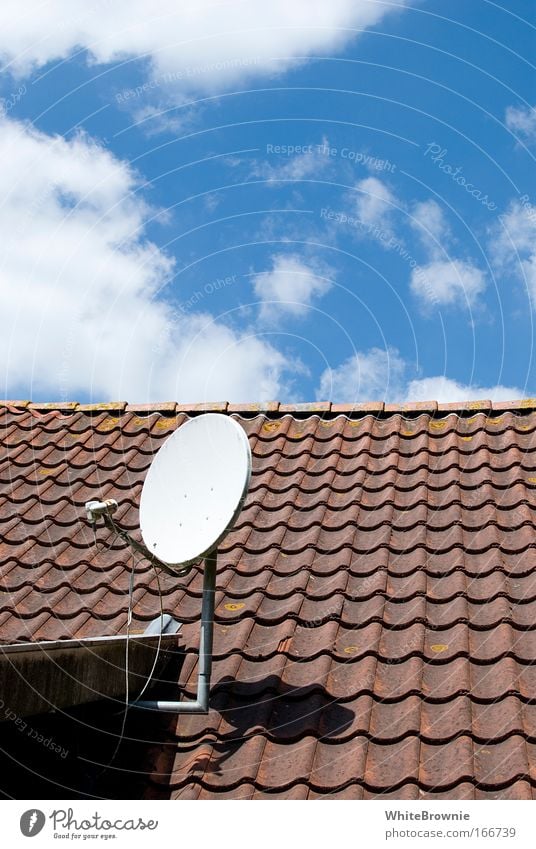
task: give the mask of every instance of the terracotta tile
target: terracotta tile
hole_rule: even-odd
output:
[[[492,406],[491,401],[485,400],[480,401],[472,401],[458,402],[442,403],[438,404],[438,412],[443,413],[453,411],[463,413],[469,413],[479,411],[483,411],[487,412],[491,411]]]
[[[262,790],[256,790],[251,798],[254,800],[271,800],[275,799],[292,800],[304,800],[308,798],[308,784],[298,784],[282,791]]]
[[[276,402],[269,402],[254,404],[247,403],[243,404],[237,403],[229,404],[227,409],[229,413],[251,413],[276,412],[279,408],[279,402],[275,401]]]
[[[398,799],[531,798],[535,765],[536,611],[536,416],[530,406],[484,404],[483,408],[458,403],[451,408],[431,403],[394,409],[382,405],[305,405],[297,409],[266,405],[228,405],[249,436],[254,456],[252,485],[239,522],[220,547],[210,715],[174,718],[174,770],[146,791],[179,798],[389,798]],[[129,555],[125,545],[99,529],[97,550],[82,515],[85,501],[97,493],[120,500],[120,522],[137,533],[140,488],[153,456],[165,437],[193,415],[227,406],[170,404],[61,405],[0,408],[0,534],[0,636],[3,641],[116,634],[125,630]],[[163,576],[164,604],[182,622],[180,686],[185,698],[195,697],[202,574],[198,568],[180,586]],[[141,628],[158,615],[159,602],[151,567],[140,564],[136,572],[134,625]]]
[[[366,800],[391,799],[396,800],[413,801],[419,799],[420,795],[419,787],[414,783],[408,783],[394,790],[387,790],[380,788],[377,790],[370,790],[364,787],[363,794],[363,799]]]
[[[364,797],[363,787],[358,784],[351,784],[341,790],[338,790],[327,792],[323,790],[319,792],[311,789],[308,793],[306,798],[310,800],[321,799],[326,800],[362,800]]]
[[[488,789],[492,789],[494,785],[499,785],[511,782],[515,779],[526,779],[529,775],[528,751],[523,737],[519,735],[514,735],[499,743],[484,743],[480,745],[475,745],[475,777],[479,784]]]
[[[465,657],[458,657],[446,663],[434,663],[430,661],[422,665],[422,691],[425,697],[436,702],[440,700],[453,699],[456,695],[471,692],[473,667],[467,661]],[[438,652],[438,657],[447,652]],[[486,667],[479,667],[480,670]]]
[[[326,413],[330,411],[331,407],[331,402],[315,402],[311,403],[285,404],[280,404],[279,411],[282,414],[308,413],[312,414],[317,413]]]
[[[31,403],[28,405],[31,410],[38,413],[49,412],[74,412],[78,407],[78,402],[74,401],[69,402],[61,402]]]
[[[164,412],[167,413],[176,411],[177,407],[177,402],[160,402],[153,404],[127,404],[125,408],[126,412],[141,413],[160,413]]]
[[[436,801],[443,801],[450,800],[459,801],[472,800],[476,798],[474,786],[471,783],[463,781],[446,790],[436,789],[430,791],[426,790],[420,790],[417,797],[419,800]]]
[[[401,740],[412,734],[416,735],[420,733],[421,719],[421,699],[415,695],[406,697],[403,701],[387,703],[375,700],[372,707],[369,730],[370,735],[375,741],[389,743]]]
[[[425,401],[421,402],[416,402],[400,405],[385,404],[385,413],[392,412],[417,413],[421,413],[425,412],[431,415],[437,411],[438,407],[438,403],[435,401]]]
[[[514,409],[519,410],[525,410],[533,408],[536,408],[536,399],[528,398],[527,399],[508,401],[510,402],[493,402],[492,407],[494,411],[506,411]]]
[[[384,404],[381,402],[376,403],[367,403],[343,404],[341,403],[332,405],[331,409],[333,413],[350,415],[354,414],[361,415],[365,415],[369,413],[373,414],[382,412],[384,408]]]
[[[522,780],[512,782],[510,786],[500,789],[487,789],[475,788],[475,799],[484,800],[534,800],[534,791],[529,782]]]
[[[449,785],[458,785],[465,781],[470,780],[474,773],[473,756],[473,743],[470,736],[461,736],[442,746],[422,744],[420,754],[419,783],[428,790],[447,789]]]
[[[423,675],[423,663],[421,657],[411,657],[410,659],[397,663],[379,661],[374,670],[375,675],[371,687],[378,699],[395,703],[413,694],[421,694],[421,683]]]
[[[327,790],[329,792],[342,787],[346,784],[364,775],[368,742],[365,737],[358,737],[343,745],[332,745],[320,742],[317,745],[310,773],[310,782],[313,788],[317,791]]]
[[[108,411],[123,412],[127,406],[126,402],[117,401],[117,402],[96,403],[78,404],[77,409],[79,412],[88,413],[97,413],[103,411]]]
[[[499,699],[509,693],[517,693],[524,694],[523,676],[525,672],[525,667],[521,666],[511,657],[506,656],[490,664],[482,665],[478,663],[472,664],[470,669],[471,691],[479,701],[490,702]],[[526,686],[530,687],[532,679],[530,674],[524,680]]]
[[[189,404],[176,404],[176,412],[196,413],[215,412],[225,412],[229,402],[225,402],[220,402],[195,403]]]
[[[2,407],[19,409],[21,408],[25,408],[29,406],[31,402],[27,400],[26,401],[22,400],[7,400],[0,402],[0,406]]]
[[[422,704],[421,729],[422,738],[429,744],[451,741],[458,736],[471,736],[473,732],[473,724],[472,711],[474,707],[469,696],[457,696],[446,702],[426,702]],[[478,706],[483,708],[485,713],[486,706]]]
[[[534,728],[535,711],[533,705],[524,705],[517,696],[510,696],[489,704],[482,704],[476,703],[473,707],[473,732],[479,743],[484,744],[488,741],[497,741],[501,738],[515,734],[522,735],[526,733],[532,736],[531,732]]]
[[[389,744],[379,744],[371,741],[367,748],[364,778],[368,789],[379,791],[388,791],[410,780],[417,781],[420,759],[420,742],[416,736],[409,736],[395,743]]]
[[[280,788],[294,784],[298,782],[305,783],[309,780],[317,743],[315,738],[309,736],[295,743],[292,748],[266,740],[262,752],[262,757],[257,764],[257,783],[263,788]]]

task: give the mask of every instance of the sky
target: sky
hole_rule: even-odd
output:
[[[199,0],[177,3],[173,0],[3,0],[0,9],[0,376],[4,398],[56,401],[303,402],[512,400],[536,395],[536,371],[533,364],[536,299],[536,6],[532,0],[396,0],[292,0]]]

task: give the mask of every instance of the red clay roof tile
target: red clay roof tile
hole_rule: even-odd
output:
[[[502,404],[482,402],[447,405],[425,402],[398,408],[383,405],[226,405],[35,404],[6,401],[0,408],[0,636],[3,642],[125,633],[130,555],[122,543],[99,530],[96,549],[82,507],[91,496],[115,497],[120,503],[119,520],[137,534],[139,494],[151,459],[167,436],[191,416],[209,410],[236,415],[249,437],[253,453],[253,477],[242,515],[220,548],[210,715],[173,718],[165,755],[156,762],[147,795],[182,798],[395,798],[400,799],[531,798],[536,784],[536,628],[536,539],[534,521],[536,505],[536,401]],[[195,696],[202,570],[196,567],[182,582],[161,576],[165,609],[183,622],[181,641],[184,653],[179,684],[186,697]],[[160,603],[153,569],[142,561],[136,570],[132,628],[141,629],[159,614]]]

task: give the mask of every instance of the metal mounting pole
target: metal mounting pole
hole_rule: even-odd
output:
[[[206,557],[204,570],[199,655],[199,666],[197,690],[197,697],[195,701],[131,701],[129,706],[143,709],[174,713],[205,714],[209,712],[209,698],[212,664],[213,630],[216,577],[216,567],[217,553],[214,551]]]

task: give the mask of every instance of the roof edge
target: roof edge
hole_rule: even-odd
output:
[[[173,415],[181,413],[195,415],[210,412],[233,413],[252,417],[263,413],[269,416],[292,415],[300,418],[315,415],[328,417],[342,415],[357,417],[373,414],[382,418],[398,414],[412,416],[425,414],[440,415],[457,414],[461,416],[473,415],[477,412],[489,414],[499,414],[507,411],[521,413],[536,410],[536,397],[507,401],[472,400],[443,403],[435,401],[423,401],[400,404],[387,404],[383,402],[349,403],[316,402],[288,404],[275,401],[256,403],[235,403],[225,402],[191,403],[166,402],[131,404],[123,401],[95,403],[90,404],[73,401],[47,402],[32,402],[28,400],[0,400],[0,406],[18,410],[28,410],[37,414],[56,413],[70,415],[80,412],[95,414],[106,412],[124,413]]]

